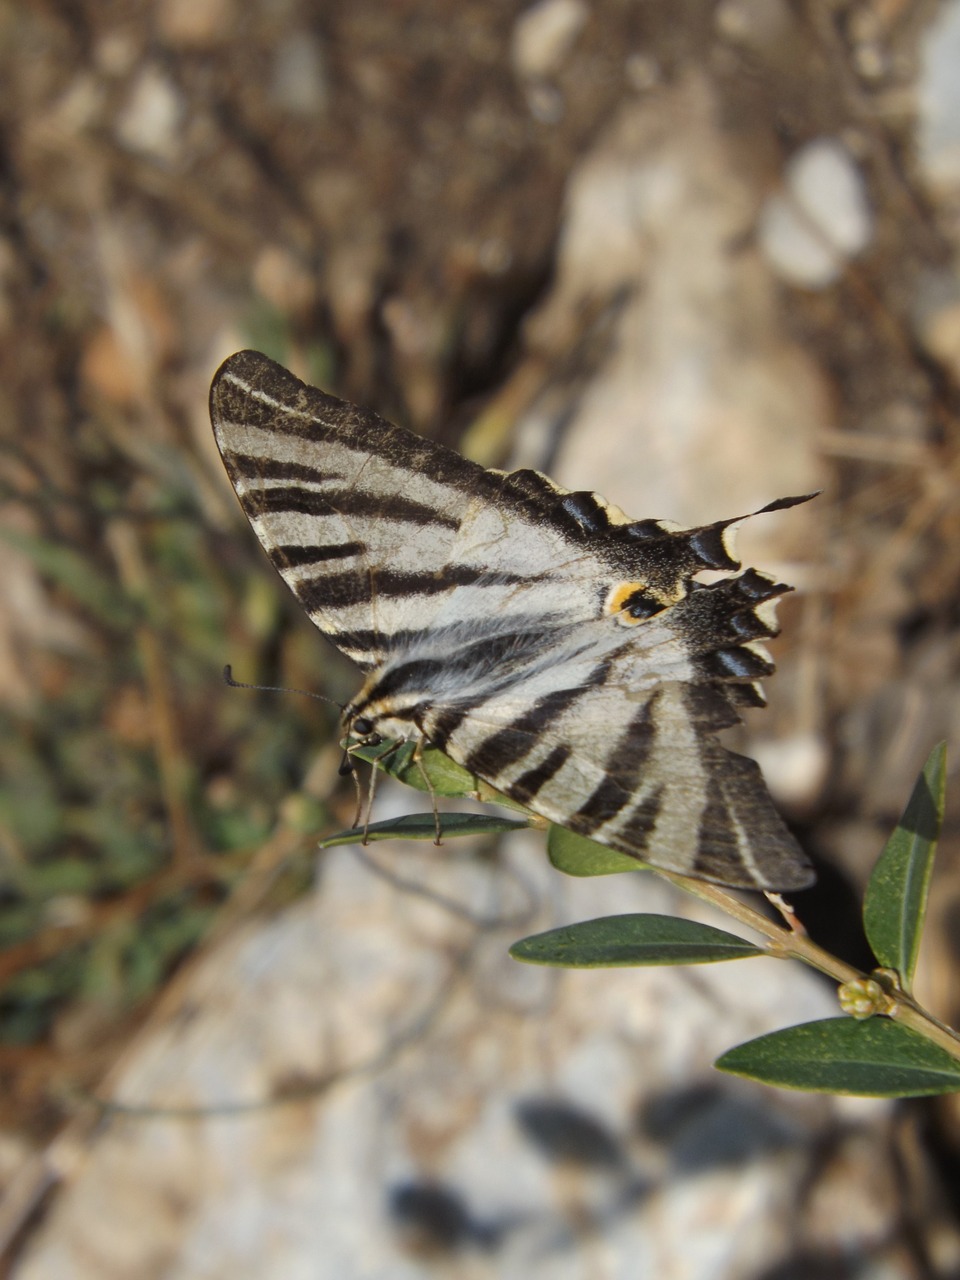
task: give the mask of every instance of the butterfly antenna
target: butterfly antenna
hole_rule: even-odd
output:
[[[226,664],[223,670],[223,678],[228,687],[261,692],[289,693],[298,694],[329,703],[338,707],[342,713],[344,706],[329,696],[310,690],[280,686],[266,686],[238,681],[233,678],[231,664]]]

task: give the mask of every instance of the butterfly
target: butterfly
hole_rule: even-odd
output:
[[[686,530],[655,519],[633,520],[593,492],[565,490],[535,470],[491,470],[304,383],[259,352],[242,351],[225,360],[212,381],[210,407],[215,437],[241,505],[264,549],[312,621],[362,671],[363,685],[342,713],[347,737],[369,742],[413,739],[434,746],[499,791],[550,821],[652,865],[729,886],[783,890],[803,888],[814,878],[807,860],[775,809],[756,763],[721,746],[716,733],[738,722],[740,707],[764,704],[758,681],[774,669],[761,641],[776,634],[775,600],[790,588],[752,568],[742,569],[731,545],[737,518]],[[807,501],[808,495],[771,502],[764,513]],[[697,579],[704,569],[727,574],[709,583]]]

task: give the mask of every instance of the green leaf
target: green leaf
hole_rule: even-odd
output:
[[[345,831],[321,840],[318,844],[320,848],[390,839],[421,840],[436,840],[436,823],[433,813],[421,813],[402,816]],[[528,824],[496,816],[464,814],[440,814],[441,835],[443,839],[482,834],[495,834],[527,828]]]
[[[510,953],[515,959],[529,963],[582,968],[709,963],[763,954],[761,949],[741,938],[710,926],[685,919],[656,914],[627,914],[600,918],[551,930],[519,941],[511,947]]]
[[[406,741],[390,740],[373,746],[361,745],[350,747],[350,754],[376,766],[405,784],[419,790],[447,797],[475,796],[479,780],[436,748],[428,747],[421,749],[419,763],[416,757],[418,743],[413,740]]]
[[[376,766],[384,772],[415,789],[451,798],[469,798],[496,804],[529,815],[526,807],[497,791],[482,779],[472,774],[436,747],[419,745],[416,741],[387,740],[376,745],[348,744],[351,755]]]
[[[363,744],[349,739],[341,744],[349,751],[350,756],[370,764],[375,764],[386,772],[392,773],[398,761],[402,761],[404,767],[408,764],[415,745],[414,741],[386,740],[373,744]]]
[[[720,1070],[779,1087],[819,1092],[888,1097],[928,1096],[960,1091],[960,1062],[931,1041],[889,1019],[880,1017],[861,1022],[844,1017],[803,1024],[766,1035],[731,1049],[714,1064]]]
[[[384,765],[401,782],[416,789],[448,797],[462,797],[476,794],[477,778],[438,749],[431,747],[426,747],[421,750],[419,761],[410,752],[410,759],[394,770],[388,764]]]
[[[581,836],[554,824],[549,827],[547,849],[551,863],[559,870],[569,875],[582,877],[613,874],[644,869],[646,865],[641,861]]]
[[[910,990],[916,965],[935,853],[943,817],[945,789],[945,743],[940,743],[931,753],[917,781],[900,821],[887,842],[870,879],[864,901],[863,918],[867,938],[880,965],[898,972],[903,990]]]

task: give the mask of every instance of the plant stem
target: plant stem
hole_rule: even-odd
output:
[[[766,953],[776,958],[800,960],[841,984],[867,979],[871,976],[847,964],[810,940],[805,934],[788,929],[776,923],[726,890],[712,884],[651,866],[655,873],[695,897],[712,905],[758,933],[768,940]],[[960,1034],[934,1017],[903,991],[893,990],[888,993],[895,1006],[889,1016],[936,1044],[956,1060],[960,1061]]]

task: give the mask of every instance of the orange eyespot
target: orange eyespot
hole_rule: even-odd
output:
[[[663,599],[642,582],[628,582],[619,584],[610,590],[605,606],[605,613],[611,616],[615,616],[622,625],[635,625],[652,617],[666,609],[670,602]]]
[[[643,592],[646,588],[646,584],[639,582],[627,582],[616,585],[612,588],[607,598],[604,608],[604,612],[609,615],[619,613],[623,608],[627,600],[636,592]]]

